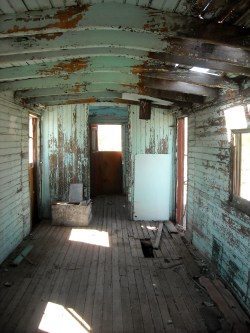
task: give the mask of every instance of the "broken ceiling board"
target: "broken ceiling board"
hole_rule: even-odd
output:
[[[234,80],[223,77],[219,75],[215,75],[199,73],[195,73],[189,70],[179,69],[174,69],[176,70],[170,69],[172,70],[160,70],[156,71],[152,70],[144,70],[140,76],[143,78],[147,77],[164,80],[178,81],[182,82],[191,83],[199,85],[203,85],[207,87],[216,88],[225,88],[234,90],[238,90],[239,88],[238,84]],[[0,72],[1,75],[1,69]]]
[[[184,56],[190,57],[191,54],[196,54],[198,58],[203,58],[201,59],[224,61],[228,63],[235,64],[239,66],[244,66],[249,67],[249,58],[250,56],[249,47],[246,49],[236,47],[232,47],[224,45],[215,45],[207,43],[203,43],[198,41],[193,41],[186,39],[182,39],[173,38],[165,40],[170,44],[166,51],[170,54],[178,54]]]
[[[180,64],[193,67],[194,66],[203,68],[207,68],[211,70],[237,74],[242,75],[250,76],[250,70],[249,66],[247,67],[239,66],[236,64],[228,63],[226,58],[222,61],[218,61],[216,58],[211,60],[206,59],[198,54],[194,54],[187,57],[177,53],[173,54],[169,54],[168,52],[160,52],[156,54],[150,52],[148,56],[154,58],[159,61],[176,64]]]

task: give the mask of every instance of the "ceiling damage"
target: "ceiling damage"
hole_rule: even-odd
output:
[[[249,1],[205,0],[115,1],[76,1],[50,0],[41,1],[29,0],[17,1],[5,0],[0,2],[0,91],[14,91],[16,98],[29,105],[40,106],[106,102],[130,104],[137,104],[137,96],[150,99],[154,104],[173,105],[181,107],[190,107],[195,103],[201,104],[214,100],[222,95],[235,96],[249,93],[241,90],[250,75],[249,51],[250,41],[249,33],[250,13]],[[194,67],[201,67],[207,70],[193,71]]]

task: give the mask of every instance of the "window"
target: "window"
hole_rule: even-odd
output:
[[[250,215],[250,129],[246,130],[232,130],[233,156],[233,161],[232,184],[232,204],[246,214]]]
[[[121,143],[121,125],[98,125],[98,151],[120,151],[122,150]]]
[[[228,132],[228,137],[231,137],[232,155],[232,162],[231,185],[231,201],[233,205],[238,209],[247,214],[250,215],[250,142],[249,113],[249,105],[239,105],[232,108],[228,109],[224,112],[225,116],[226,124]]]

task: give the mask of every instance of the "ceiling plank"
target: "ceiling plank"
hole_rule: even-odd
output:
[[[123,57],[107,56],[105,57],[80,58],[40,64],[37,64],[7,68],[0,69],[0,82],[17,80],[31,78],[37,78],[53,76],[67,76],[73,73],[83,73],[85,74],[95,72],[119,72],[130,73],[132,68],[136,66],[143,66],[144,61]]]
[[[0,82],[39,78],[53,76],[67,76],[73,73],[82,73],[86,75],[93,72],[97,73],[116,72],[129,73],[131,72],[139,77],[150,77],[165,80],[171,80],[197,84],[215,88],[225,88],[234,90],[238,90],[238,85],[232,80],[218,76],[201,73],[196,73],[186,69],[178,69],[173,70],[172,67],[165,66],[166,69],[157,69],[157,67],[151,67],[148,63],[146,64],[142,61],[132,59],[130,58],[109,56],[111,57],[96,57],[79,59],[74,59],[63,61],[52,62],[45,64],[36,64],[28,66],[23,66],[0,69]]]
[[[81,32],[77,31],[42,35],[37,35],[29,37],[25,37],[5,38],[0,41],[1,42],[0,55],[6,55],[27,53],[46,52],[67,49],[73,49],[89,47],[111,47],[134,48],[139,50],[154,51],[163,51],[168,46],[167,42],[163,42],[158,35],[152,34],[128,31],[104,30],[87,30]]]
[[[83,99],[92,99],[96,101],[98,101],[102,99],[108,99],[121,98],[121,93],[117,92],[103,91],[92,93],[94,92],[86,92],[79,95],[71,95],[55,96],[37,97],[26,100],[26,103],[33,105],[39,104],[46,105],[52,105],[52,103],[57,105],[64,104],[77,104],[77,100],[80,104]]]
[[[102,47],[89,47],[85,46],[85,48],[52,51],[18,54],[6,55],[0,56],[0,68],[3,68],[15,66],[19,66],[36,63],[36,64],[61,60],[61,61],[78,58],[119,56],[126,57],[133,59],[142,60],[146,62],[150,65],[156,65],[163,68],[171,64],[182,64],[188,66],[195,66],[208,68],[212,70],[241,75],[250,76],[250,68],[245,67],[232,64],[222,61],[202,59],[199,57],[193,54],[190,57],[170,54],[163,52],[149,52],[145,50],[138,50],[134,48]]]
[[[36,53],[45,52],[53,52],[66,49],[70,50],[99,47],[107,48],[106,53],[111,48],[135,49],[147,52],[160,53],[164,52],[172,56],[178,56],[206,61],[211,61],[223,62],[230,65],[240,66],[249,68],[250,51],[242,50],[238,48],[198,43],[193,44],[188,41],[176,42],[176,39],[170,38],[163,42],[158,35],[125,31],[112,31],[96,30],[98,31],[68,32],[57,35],[39,35],[28,37],[7,38],[0,41],[1,46],[0,51],[0,56],[8,56],[22,54],[29,54],[31,60]]]
[[[204,97],[196,95],[170,91],[166,91],[145,87],[142,89],[139,87],[133,85],[119,84],[105,84],[105,92],[106,91],[116,92],[123,93],[134,93],[161,99],[165,100],[169,100],[175,102],[177,101],[185,103],[198,103],[202,104],[205,100]],[[17,91],[14,96],[19,99],[28,99],[35,97],[39,97],[69,95],[73,95],[77,96],[87,92],[93,93],[101,91],[104,89],[104,84],[94,83],[87,86],[76,83],[75,85],[66,85],[66,83],[64,87],[56,88],[58,87],[50,88],[36,89],[32,89],[24,91]]]
[[[104,4],[86,5],[81,5],[73,7],[68,7],[64,9],[54,9],[15,15],[10,14],[0,17],[1,37],[17,36],[53,33],[61,33],[67,30],[76,31],[90,29],[99,29],[106,28],[115,30],[127,30],[152,32],[167,37],[171,36],[178,37],[195,39],[215,44],[221,44],[239,46],[244,48],[249,47],[249,30],[234,26],[225,24],[217,24],[196,18],[184,16],[174,13],[168,13],[153,9],[144,8],[137,6],[126,5],[114,3],[106,3]],[[244,40],[237,40],[236,36],[245,36]]]
[[[132,84],[138,84],[138,78],[130,73],[112,72],[100,73],[89,73],[85,75],[79,74],[72,74],[59,77],[47,77],[43,78],[27,79],[15,81],[7,82],[0,83],[0,91],[7,91],[9,90],[14,91],[30,89],[43,88],[63,87],[65,85],[71,85],[73,86],[77,84],[88,85],[97,82],[104,85],[109,83],[122,84],[128,82]]]

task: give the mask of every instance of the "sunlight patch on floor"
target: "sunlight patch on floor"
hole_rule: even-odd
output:
[[[46,307],[42,318],[38,328],[43,331],[49,333],[64,333],[68,332],[81,333],[87,333],[91,332],[91,327],[71,308],[66,308],[61,305],[52,302],[48,302]]]
[[[95,230],[96,229],[72,229],[69,239],[69,240],[74,241],[82,242],[85,243],[90,244],[107,247],[110,247],[109,239],[109,235],[108,232]]]

